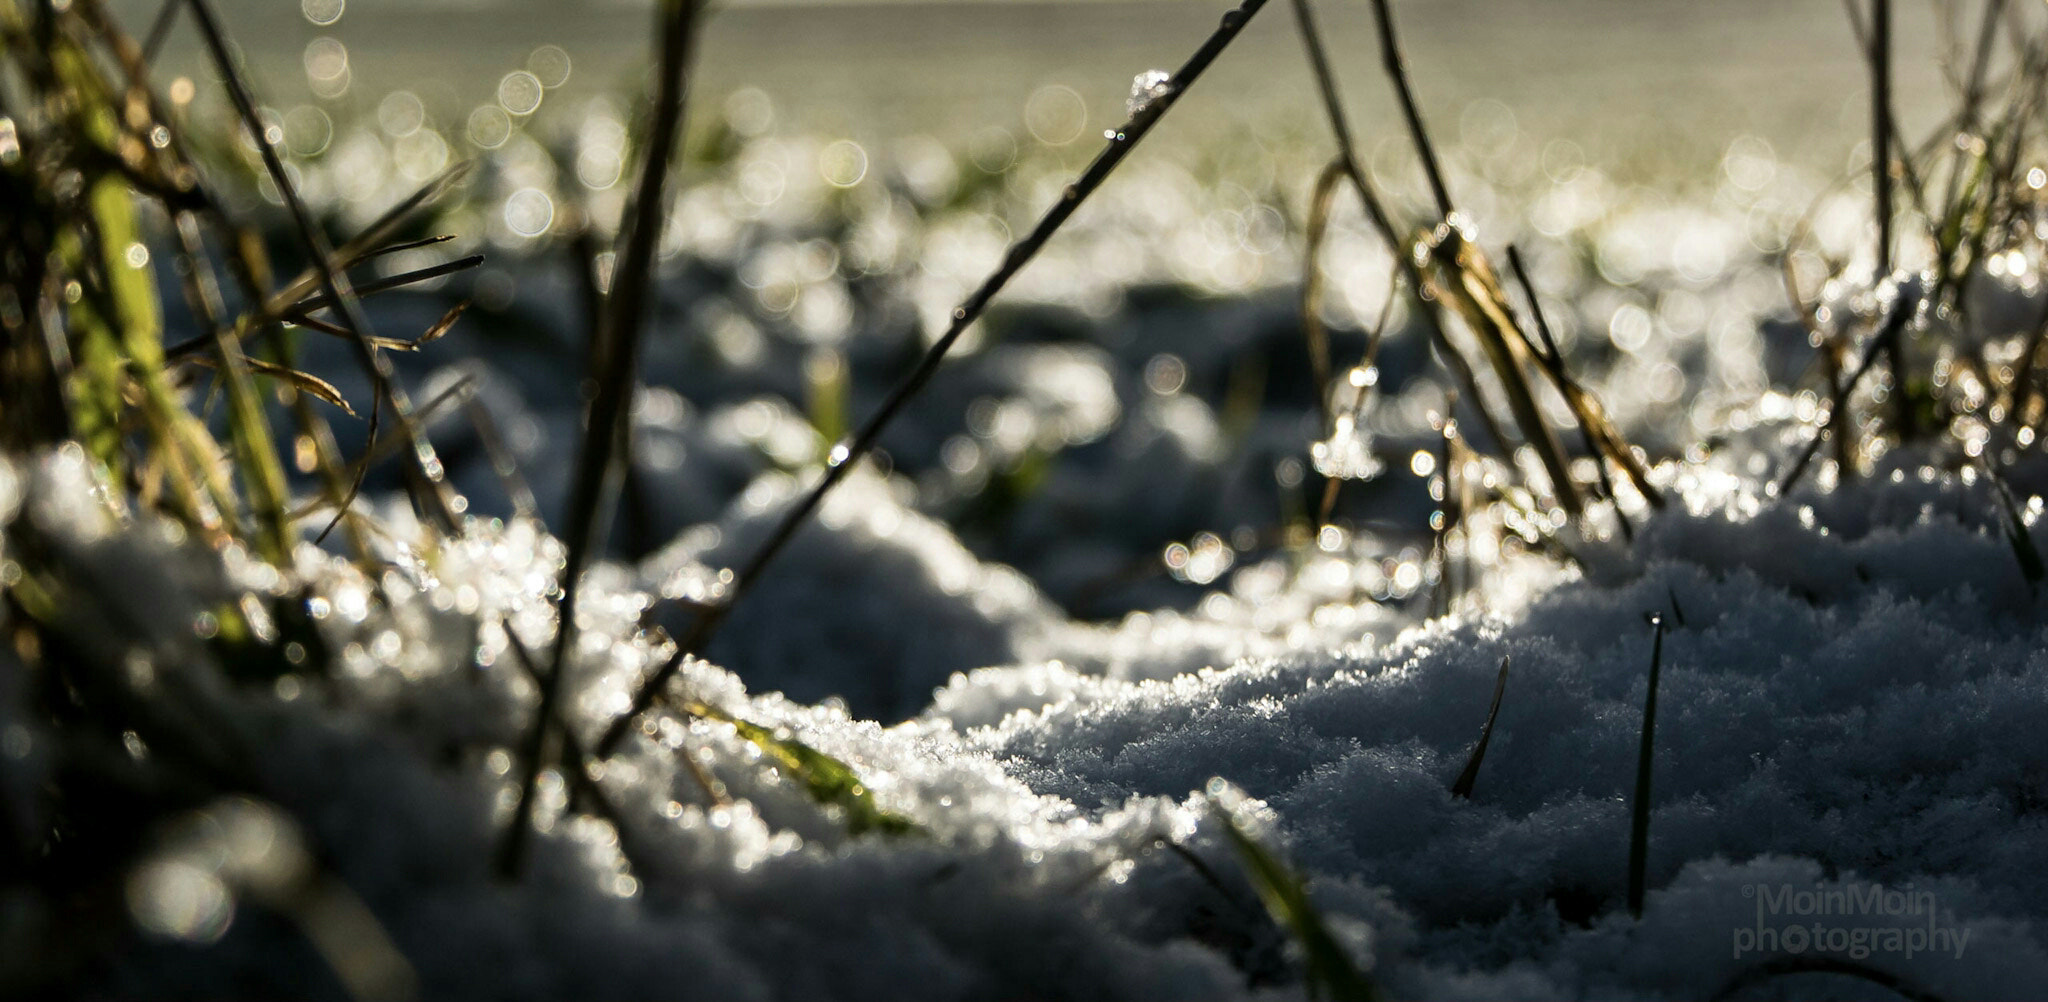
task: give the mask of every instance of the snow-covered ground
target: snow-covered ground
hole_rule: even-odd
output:
[[[157,832],[125,895],[146,936],[121,938],[88,973],[87,996],[135,998],[336,995],[330,964],[373,989],[415,982],[420,998],[1159,999],[1295,998],[1304,993],[1290,938],[1264,911],[1218,821],[1224,810],[1296,865],[1341,944],[1390,998],[1700,998],[1768,956],[1851,957],[1942,999],[2020,998],[2048,981],[2041,860],[2048,857],[2048,626],[2001,530],[1989,484],[1893,460],[1870,481],[1773,501],[1727,457],[1657,468],[1678,503],[1639,526],[1635,545],[1586,543],[1582,570],[1529,554],[1504,558],[1452,616],[1428,621],[1376,598],[1348,544],[1245,561],[1189,610],[1133,614],[1109,625],[1073,621],[1016,571],[978,561],[940,524],[902,503],[907,487],[864,472],[831,500],[711,651],[749,664],[745,678],[693,659],[670,691],[838,756],[913,832],[850,836],[842,808],[822,806],[728,722],[653,713],[572,811],[562,775],[543,776],[539,836],[526,880],[496,881],[489,862],[512,803],[535,690],[504,629],[545,651],[559,550],[530,524],[478,521],[462,539],[415,550],[400,510],[388,513],[399,567],[378,581],[307,545],[295,571],[314,584],[307,660],[259,684],[231,684],[199,624],[217,603],[283,588],[260,564],[218,556],[153,522],[116,532],[74,451],[0,471],[7,552],[33,546],[104,607],[69,621],[82,658],[116,666],[150,693],[171,732],[196,720],[207,751],[243,769],[250,799],[215,800]],[[666,644],[641,624],[657,594],[700,588],[790,499],[792,476],[768,471],[729,507],[639,566],[601,565],[588,582],[567,715],[587,743]],[[1624,903],[1630,804],[1652,639],[1645,613],[1666,615],[1644,914],[1632,919]],[[30,824],[52,749],[13,678],[1,696],[9,821]],[[1502,658],[1512,664],[1499,721],[1469,801],[1447,792],[1477,735]],[[1892,997],[1870,983],[1805,974],[1773,983],[1802,997]],[[902,710],[894,726],[848,715],[849,702]],[[33,902],[15,900],[12,920],[33,927]],[[683,756],[723,788],[710,798]]]

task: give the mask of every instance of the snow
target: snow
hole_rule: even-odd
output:
[[[1244,562],[1193,610],[1135,614],[1108,626],[1071,621],[1017,572],[976,560],[943,526],[903,504],[904,481],[861,470],[735,615],[707,661],[690,660],[673,690],[841,757],[916,834],[854,837],[727,723],[654,714],[598,779],[614,818],[569,812],[565,778],[548,772],[529,877],[501,883],[488,862],[512,800],[534,689],[503,629],[546,651],[559,548],[528,523],[475,521],[465,536],[430,550],[391,512],[393,570],[375,582],[309,545],[294,570],[314,585],[313,624],[332,662],[267,684],[230,684],[190,624],[217,602],[283,585],[148,520],[118,533],[75,450],[0,472],[7,551],[46,545],[120,628],[77,632],[94,661],[145,666],[167,713],[211,720],[214,752],[241,769],[249,796],[196,806],[131,876],[129,898],[149,934],[88,978],[94,997],[332,994],[316,944],[337,928],[382,930],[430,998],[1299,998],[1289,938],[1260,910],[1209,804],[1218,795],[1305,874],[1316,904],[1362,969],[1398,999],[1701,996],[1756,963],[1737,936],[1814,924],[1967,933],[1962,950],[1874,951],[1861,960],[1944,998],[2013,997],[2048,979],[2037,926],[2048,894],[2048,786],[2048,627],[1997,526],[1988,483],[1890,460],[1900,474],[1773,500],[1731,459],[1657,468],[1678,504],[1642,522],[1633,548],[1587,543],[1583,570],[1512,555],[1452,616],[1422,622],[1345,575],[1377,541],[1333,538],[1291,573],[1284,556]],[[657,593],[706,581],[755,544],[798,485],[792,474],[764,471],[727,510],[635,567],[601,565],[586,582],[568,715],[588,741],[667,644],[642,622]],[[1622,905],[1628,822],[1653,611],[1672,613],[1660,690],[1646,906],[1638,921]],[[1932,896],[1934,916],[1760,917],[1760,899],[1871,883]],[[48,744],[9,687],[1,691],[9,817],[37,810],[30,783]],[[1505,702],[1471,801],[1446,792],[1476,736],[1501,658],[1512,664]],[[368,926],[303,906],[298,886],[367,907]],[[1785,983],[1815,995],[1884,994],[1868,985],[1808,975]],[[725,786],[732,803],[711,803],[679,758],[688,754]],[[300,845],[340,883],[305,877]],[[1202,860],[1215,886],[1163,840]]]

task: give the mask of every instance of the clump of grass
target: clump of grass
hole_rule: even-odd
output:
[[[1918,144],[1903,140],[1890,102],[1890,14],[1887,0],[1872,0],[1867,21],[1860,5],[1846,2],[1853,38],[1866,57],[1870,75],[1874,228],[1869,274],[1851,271],[1853,261],[1820,257],[1808,245],[1812,227],[1802,221],[1785,253],[1786,284],[1793,307],[1819,350],[1816,367],[1832,404],[1821,421],[1835,444],[1834,459],[1842,481],[1854,477],[1863,463],[1898,443],[1933,442],[1943,454],[1934,461],[1960,468],[1988,455],[2001,467],[2038,447],[2044,430],[2039,353],[2048,318],[2017,329],[1978,310],[1982,292],[1997,286],[2011,261],[2039,261],[2044,242],[2036,222],[2045,204],[2028,177],[2027,151],[2040,149],[2039,116],[2048,99],[2048,42],[2020,9],[1999,0],[1985,3],[1973,43],[1950,69],[1958,103],[1955,111]],[[1903,327],[1880,295],[1875,308],[1830,304],[1808,291],[1793,265],[1816,259],[1824,265],[1820,288],[1871,288],[1892,280],[1916,295],[1918,307]],[[1857,384],[1879,356],[1891,379],[1872,396],[1883,395],[1879,421],[1844,421]],[[1893,274],[1900,261],[1923,261],[1918,274]],[[1845,377],[1859,337],[1863,339],[1862,361]],[[1794,465],[1795,472],[1812,460],[1810,446]]]
[[[118,532],[164,517],[194,540],[237,560],[251,557],[280,571],[277,587],[209,604],[176,654],[225,683],[166,682],[136,668],[163,652],[130,647],[123,624],[107,620],[134,603],[23,517],[8,527],[6,573],[0,576],[0,657],[49,733],[50,786],[38,796],[46,825],[25,843],[6,825],[6,864],[36,867],[35,887],[56,905],[10,933],[10,948],[40,936],[56,946],[32,965],[0,964],[0,992],[47,990],[125,932],[101,899],[131,865],[164,847],[151,833],[177,820],[233,816],[288,842],[297,838],[259,767],[266,746],[234,702],[245,688],[328,667],[328,654],[306,610],[307,586],[290,572],[309,510],[296,510],[282,447],[318,476],[313,507],[330,507],[366,572],[381,572],[350,499],[361,474],[348,471],[326,417],[356,410],[331,384],[297,368],[287,323],[350,337],[379,380],[369,419],[395,428],[367,451],[404,439],[418,502],[452,530],[454,501],[441,493],[435,463],[380,352],[414,343],[378,337],[363,319],[345,271],[387,253],[424,245],[393,236],[447,185],[433,184],[336,250],[303,210],[212,10],[205,2],[166,4],[158,37],[188,8],[276,182],[315,268],[281,286],[259,233],[235,216],[195,160],[204,143],[153,89],[148,51],[123,32],[100,0],[53,4],[0,0],[0,296],[0,448],[14,456],[60,451],[86,463]],[[361,998],[407,998],[416,988],[411,969],[358,899],[309,851],[286,868],[221,878],[296,924],[346,988]],[[198,337],[165,344],[163,262],[171,262]],[[273,428],[269,399],[285,404],[293,427]],[[225,402],[217,424],[208,422],[209,397]],[[425,341],[447,333],[452,315],[425,332]]]
[[[1317,235],[1326,222],[1334,177],[1348,178],[1397,264],[1394,283],[1406,285],[1435,355],[1494,448],[1506,457],[1519,441],[1532,451],[1550,483],[1542,504],[1555,504],[1570,522],[1584,524],[1587,490],[1573,480],[1565,451],[1541,411],[1532,368],[1546,377],[1572,412],[1598,471],[1599,495],[1611,500],[1625,536],[1633,534],[1605,466],[1616,464],[1648,504],[1662,505],[1662,495],[1650,484],[1642,461],[1590,394],[1569,375],[1522,275],[1543,339],[1541,347],[1513,311],[1497,273],[1460,218],[1409,81],[1391,13],[1384,0],[1374,3],[1381,61],[1394,90],[1437,211],[1436,223],[1412,233],[1397,223],[1359,164],[1333,71],[1309,0],[1294,0],[1297,23],[1338,150],[1337,159],[1317,182],[1310,215],[1310,245],[1303,303],[1313,368],[1327,398],[1329,376],[1317,308]],[[1444,315],[1454,315],[1491,370],[1499,402],[1482,391],[1465,348]],[[1542,544],[1565,550],[1546,517],[1525,520],[1541,528]],[[1439,549],[1445,526],[1434,526]],[[1440,600],[1434,611],[1449,611]]]

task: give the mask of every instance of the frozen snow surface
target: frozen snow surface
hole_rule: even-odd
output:
[[[111,951],[82,994],[111,998],[343,997],[314,930],[354,929],[357,966],[432,999],[1220,999],[1304,997],[1290,936],[1266,915],[1221,830],[1213,799],[1251,798],[1237,816],[1304,874],[1316,906],[1367,975],[1392,999],[1701,998],[1771,956],[1850,958],[1943,999],[2026,998],[2048,982],[2040,931],[2048,885],[2048,629],[1982,481],[1904,463],[1857,484],[1775,499],[1716,461],[1659,468],[1674,503],[1641,523],[1634,546],[1585,542],[1582,571],[1528,555],[1507,559],[1453,615],[1423,622],[1363,580],[1368,539],[1340,539],[1232,568],[1194,609],[1075,623],[1013,570],[978,562],[944,527],[902,504],[902,485],[864,471],[824,508],[702,661],[690,660],[669,691],[840,757],[913,833],[856,835],[727,722],[650,713],[582,797],[554,770],[542,776],[538,838],[523,881],[496,880],[490,859],[513,802],[536,689],[505,631],[546,652],[559,548],[528,524],[479,521],[453,543],[412,546],[397,515],[389,545],[399,568],[374,581],[309,545],[297,555],[319,644],[303,675],[232,684],[190,625],[220,601],[282,588],[275,576],[150,526],[115,532],[74,452],[0,472],[5,545],[53,552],[108,610],[79,642],[160,690],[165,710],[223,722],[208,739],[245,771],[249,799],[214,802],[168,833],[128,884],[129,906],[152,934]],[[663,655],[676,597],[706,598],[792,498],[794,475],[766,471],[722,515],[687,530],[637,568],[602,565],[587,580],[565,714],[587,745]],[[1625,903],[1629,813],[1653,635],[1644,614],[1665,614],[1645,910],[1632,919]],[[31,812],[47,746],[11,684],[1,688],[9,812]],[[1735,997],[1895,998],[1870,982],[1800,973]],[[1504,703],[1471,799],[1447,792],[1476,738],[1503,657],[1511,664]],[[277,890],[283,847],[332,872],[324,911]],[[724,788],[714,800],[685,760]]]

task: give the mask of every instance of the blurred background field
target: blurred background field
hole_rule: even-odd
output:
[[[960,302],[1125,117],[1134,76],[1173,64],[1214,26],[1219,7],[1185,0],[1080,2],[736,4],[710,13],[694,73],[687,149],[662,246],[663,291],[650,332],[646,378],[655,389],[615,550],[639,557],[721,510],[763,468],[799,469],[873,408]],[[1015,281],[936,386],[882,442],[887,463],[917,485],[916,507],[948,521],[980,556],[1016,565],[1076,614],[1099,616],[1196,600],[1161,554],[1268,549],[1314,506],[1301,444],[1324,437],[1297,316],[1309,188],[1333,148],[1289,16],[1259,18],[1147,144]],[[1805,219],[1812,239],[1791,260],[1809,292],[1868,246],[1866,75],[1840,7],[1824,2],[1446,2],[1401,4],[1406,52],[1463,212],[1484,246],[1522,245],[1572,364],[1636,441],[1662,456],[1746,421],[1757,398],[1810,372],[1813,347],[1789,317],[1779,259]],[[372,300],[392,325],[425,328],[458,301],[475,305],[454,332],[398,366],[422,399],[463,384],[505,429],[551,525],[558,522],[578,419],[565,365],[581,364],[583,291],[574,256],[610,240],[626,197],[635,108],[648,76],[643,7],[619,3],[418,4],[363,0],[224,5],[301,189],[340,232],[358,228],[454,163],[480,168],[422,231],[454,238],[374,262],[387,275],[484,252],[484,267]],[[1444,398],[1418,330],[1408,326],[1377,359],[1384,394],[1369,427],[1393,475],[1348,492],[1340,516],[1390,534],[1389,580],[1427,545],[1428,469],[1410,463]],[[1435,214],[1379,68],[1368,8],[1344,3],[1323,14],[1372,177],[1408,221]],[[1394,261],[1355,203],[1341,198],[1322,265],[1337,356],[1347,366],[1373,326],[1408,322],[1387,297]],[[1896,107],[1907,136],[1922,136],[1952,104],[1961,23],[1918,4],[1900,12]],[[509,514],[509,502],[462,415],[449,408],[432,429],[478,513]],[[229,120],[193,34],[173,32],[158,73],[193,122]],[[316,338],[308,366],[352,395],[369,388],[339,343]],[[224,190],[275,195],[246,140],[216,161],[249,174]],[[116,4],[139,35],[155,5]],[[343,447],[361,446],[361,422],[340,423]],[[388,466],[371,486],[399,486]]]

